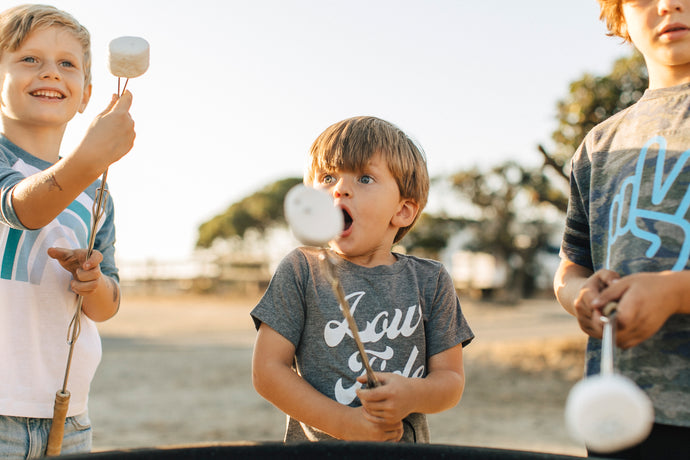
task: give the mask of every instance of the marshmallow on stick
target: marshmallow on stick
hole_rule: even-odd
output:
[[[654,419],[654,411],[651,402],[644,392],[628,378],[617,373],[607,375],[594,375],[578,382],[572,389],[567,399],[565,415],[567,428],[575,439],[586,444],[587,448],[600,453],[609,453],[630,447],[644,440],[650,433]]]
[[[112,40],[109,45],[109,70],[114,76],[126,78],[132,78],[137,77],[145,73],[149,66],[149,44],[145,39],[138,37],[124,36]]]
[[[614,359],[617,303],[611,302],[605,306],[601,320],[604,324],[601,345],[601,359],[600,374],[583,379],[573,387],[566,402],[565,416],[567,428],[575,439],[585,443],[588,449],[600,453],[609,453],[630,447],[643,441],[650,433],[654,420],[654,410],[651,400],[632,380],[615,372]]]
[[[290,190],[286,196],[284,204],[285,217],[296,238],[305,245],[314,246],[324,246],[343,231],[344,223],[342,211],[334,205],[332,197],[326,192],[302,185],[297,185]]]

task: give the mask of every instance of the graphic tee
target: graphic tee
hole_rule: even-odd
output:
[[[596,271],[603,268],[612,270],[623,276],[640,272],[680,271],[690,268],[690,107],[690,84],[647,91],[637,103],[600,124],[589,133],[573,158],[570,201],[561,255],[573,262]],[[690,315],[672,315],[656,334],[639,345],[626,350],[617,350],[617,369],[637,383],[653,400],[656,422],[690,427]],[[599,373],[601,341],[589,338],[587,360],[587,375]]]
[[[371,365],[375,372],[394,372],[406,377],[423,378],[428,374],[428,358],[459,344],[466,345],[472,340],[473,335],[464,317],[450,276],[439,262],[397,254],[397,261],[392,265],[367,268],[340,259],[336,273],[343,287]],[[355,392],[362,385],[355,380],[365,371],[350,330],[331,287],[319,257],[320,250],[313,248],[299,248],[287,255],[279,265],[265,294],[251,314],[257,327],[263,322],[295,345],[295,369],[302,377],[321,393],[342,404],[352,406],[361,406]],[[324,433],[289,417],[285,441],[334,439]],[[425,415],[413,413],[405,422],[405,441],[430,442]]]

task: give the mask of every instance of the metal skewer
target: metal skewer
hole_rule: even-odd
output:
[[[612,375],[614,372],[614,356],[615,344],[616,322],[616,313],[617,303],[611,302],[604,307],[603,314],[600,318],[604,325],[603,330],[602,343],[601,360],[600,375]]]

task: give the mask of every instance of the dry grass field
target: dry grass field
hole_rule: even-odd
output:
[[[130,297],[125,295],[121,310],[116,317],[100,326],[103,343],[103,358],[91,390],[90,411],[94,429],[94,450],[248,441],[280,441],[284,431],[284,415],[255,393],[251,384],[251,354],[255,332],[249,314],[257,298],[183,296],[173,297]],[[510,306],[480,302],[462,301],[464,312],[477,338],[464,351],[467,385],[462,401],[452,410],[430,416],[432,442],[441,444],[490,447],[585,456],[584,448],[570,439],[566,432],[563,417],[565,401],[569,390],[582,375],[584,338],[575,321],[551,299],[537,299]]]

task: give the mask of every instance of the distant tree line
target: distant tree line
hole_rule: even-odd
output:
[[[510,160],[486,170],[472,168],[434,179],[435,183],[446,181],[450,186],[455,199],[473,210],[472,218],[460,215],[451,215],[446,211],[423,214],[414,228],[402,242],[408,252],[436,258],[454,235],[464,232],[470,235],[464,249],[472,251],[488,252],[518,268],[511,271],[506,287],[521,295],[529,294],[533,284],[537,254],[545,249],[554,230],[546,215],[556,213],[562,220],[567,207],[567,187],[570,159],[588,131],[597,124],[637,101],[648,86],[648,78],[644,61],[639,53],[616,60],[609,75],[602,76],[586,74],[570,84],[568,94],[557,102],[557,127],[551,135],[554,147],[550,152],[543,145],[535,146],[543,161],[539,167],[528,167]],[[301,178],[287,178],[275,182],[229,206],[227,210],[200,225],[198,233],[197,248],[211,248],[216,240],[242,239],[249,230],[262,235],[272,228],[284,227],[283,202],[286,193],[294,185],[301,182]]]

